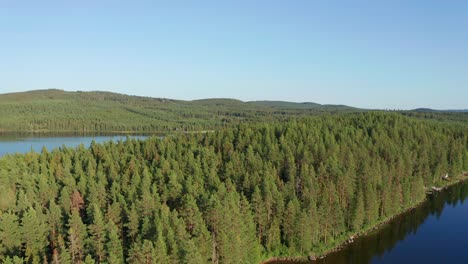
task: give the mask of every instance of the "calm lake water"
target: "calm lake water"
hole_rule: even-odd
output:
[[[315,262],[303,262],[308,263],[330,264],[341,263],[468,263],[468,205],[466,201],[468,196],[468,182],[451,187],[443,192],[432,195],[419,207],[395,219],[391,222],[363,237],[355,239],[354,243],[348,245],[343,249]],[[274,262],[279,263],[290,264],[299,262]]]
[[[6,154],[25,153],[32,150],[40,152],[44,145],[49,151],[64,145],[68,147],[76,147],[82,144],[88,148],[93,140],[98,143],[114,140],[113,141],[123,140],[127,139],[127,135],[61,135],[54,135],[8,134],[0,134],[0,157]],[[129,138],[136,138],[143,139],[149,137],[142,135],[128,135]]]

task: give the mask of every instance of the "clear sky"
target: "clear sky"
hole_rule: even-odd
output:
[[[69,90],[103,90],[129,94],[180,99],[226,97],[244,100],[282,100],[340,104],[371,108],[402,109],[429,107],[441,109],[468,108],[468,1],[457,0],[445,1],[422,0],[356,1],[237,0],[197,1],[156,1],[82,0],[78,1],[18,0],[0,0],[0,93],[50,88]]]

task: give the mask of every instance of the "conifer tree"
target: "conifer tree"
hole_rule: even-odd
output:
[[[25,255],[27,260],[33,263],[41,263],[41,258],[45,257],[44,250],[47,246],[47,235],[48,229],[43,215],[39,213],[33,208],[29,208],[25,213],[21,220],[22,224],[22,241],[24,241],[25,247]]]
[[[20,227],[19,218],[16,214],[8,212],[3,212],[5,213],[0,213],[0,255],[14,255],[18,253],[22,243],[24,235],[22,233],[22,227]]]
[[[97,204],[93,204],[93,216],[92,214],[93,223],[89,226],[90,244],[93,251],[94,255],[97,259],[99,263],[103,262],[105,257],[106,228],[106,224],[105,224],[101,210]]]
[[[108,259],[109,263],[116,263],[114,264],[124,263],[123,252],[122,243],[119,237],[119,231],[117,226],[111,221],[110,220],[107,224],[107,232],[108,236],[106,246],[106,251],[108,255]]]
[[[88,239],[88,235],[86,227],[82,221],[82,220],[77,209],[73,209],[71,215],[69,219],[68,228],[68,247],[71,255],[71,259],[72,263],[80,263],[84,258],[86,252],[85,249]]]

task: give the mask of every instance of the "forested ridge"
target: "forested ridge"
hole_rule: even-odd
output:
[[[424,187],[440,184],[442,174],[457,175],[468,168],[468,129],[462,124],[444,124],[406,117],[396,113],[377,113],[369,112],[304,118],[283,122],[267,122],[259,124],[242,124],[202,134],[173,134],[162,139],[154,137],[141,141],[132,139],[77,148],[43,149],[41,153],[9,155],[0,159],[0,259],[5,263],[211,263],[256,263],[270,256],[319,254],[345,240],[350,235],[367,228],[420,202],[425,196]]]
[[[232,99],[208,99],[189,101],[133,96],[107,92],[70,92],[53,89],[6,94],[0,94],[0,131],[19,132],[131,132],[148,133],[174,131],[190,131],[211,130],[243,123],[254,123],[270,121],[283,121],[295,118],[326,113],[355,111],[359,109],[338,105],[323,105],[307,103],[273,102],[272,101],[244,102]]]

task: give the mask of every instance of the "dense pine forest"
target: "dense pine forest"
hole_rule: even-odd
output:
[[[264,101],[244,102],[232,99],[209,99],[186,101],[158,98],[131,96],[107,92],[69,92],[52,89],[0,95],[0,132],[78,132],[82,133],[97,132],[135,132],[146,133],[176,131],[190,131],[211,130],[241,123],[255,123],[259,122],[289,120],[294,118],[326,113],[358,111],[354,108],[338,105],[322,105],[311,103],[296,103],[272,101]]]
[[[461,122],[443,123],[404,116],[398,113],[384,113],[366,112],[303,117],[299,116],[288,121],[270,120],[262,123],[248,122],[218,129],[214,132],[195,134],[174,134],[161,138],[153,137],[142,141],[131,139],[124,141],[93,144],[89,147],[65,148],[5,156],[0,159],[0,259],[5,263],[139,263],[256,263],[271,256],[303,256],[322,253],[345,240],[351,235],[368,228],[422,201],[427,187],[440,184],[445,173],[455,176],[468,169],[468,127]]]

